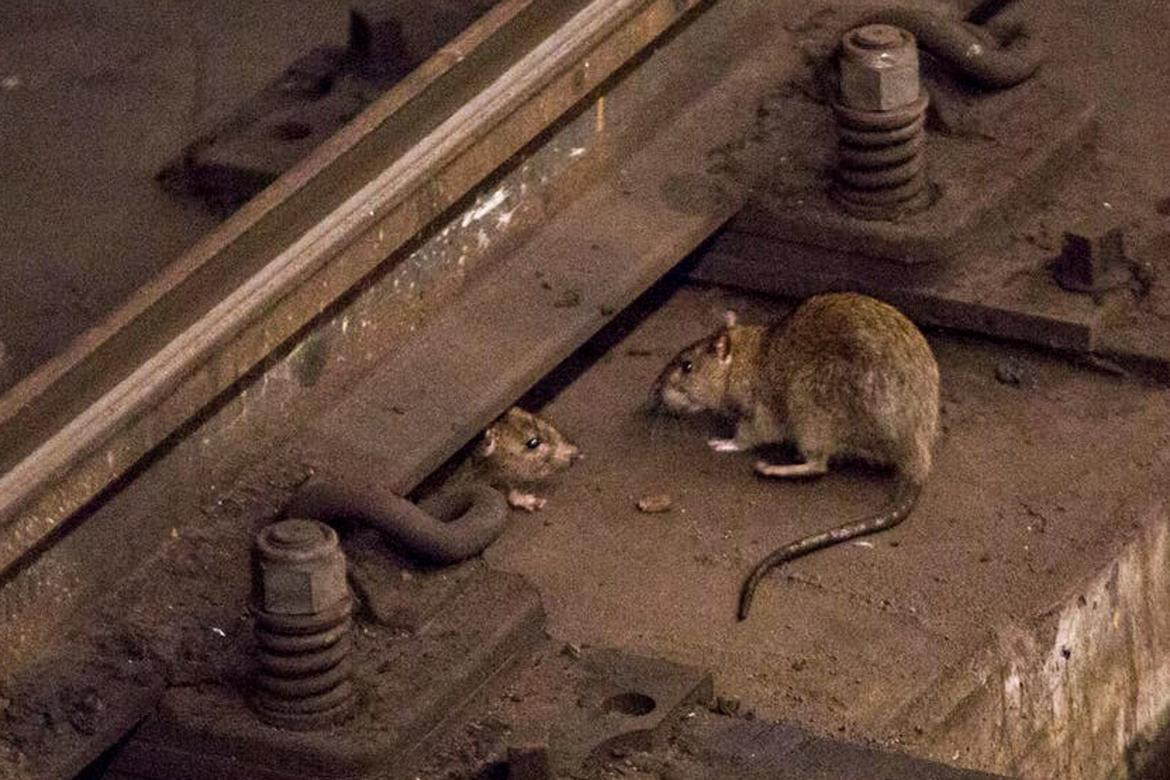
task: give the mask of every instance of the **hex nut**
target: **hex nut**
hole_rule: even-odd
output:
[[[346,575],[346,562],[335,531],[326,525],[312,520],[291,519],[271,524],[260,531],[256,539],[253,574],[254,580],[253,596],[256,607],[268,613],[284,615],[310,615],[318,613],[349,597]]]
[[[839,86],[841,103],[851,108],[869,111],[887,111],[909,105],[919,99],[920,89],[918,54],[915,36],[904,30],[888,25],[866,25],[847,32],[842,39],[839,67],[840,79]]]

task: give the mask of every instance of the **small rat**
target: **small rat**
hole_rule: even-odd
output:
[[[344,519],[376,530],[414,557],[442,564],[456,563],[478,554],[499,536],[506,523],[507,504],[533,512],[544,506],[545,500],[519,488],[543,482],[581,457],[579,450],[545,420],[514,407],[489,426],[468,457],[463,460],[438,491],[415,503],[395,494],[384,481],[384,462],[374,453],[358,459],[343,453],[317,464],[314,475],[292,497],[284,510],[286,516],[322,519],[329,522]]]
[[[898,481],[891,506],[877,515],[800,539],[771,553],[754,568],[742,587],[738,613],[740,621],[747,617],[758,583],[771,568],[817,550],[896,525],[910,513],[930,471],[939,413],[939,374],[936,359],[921,332],[896,308],[870,297],[853,293],[828,293],[810,297],[784,319],[772,325],[739,325],[734,312],[727,312],[725,328],[683,349],[666,367],[653,385],[651,402],[674,413],[716,412],[736,419],[735,438],[709,440],[709,445],[718,452],[734,452],[783,441],[792,441],[805,462],[786,466],[759,460],[754,467],[760,475],[787,478],[810,477],[826,474],[830,460],[843,456],[895,467]]]
[[[517,407],[513,407],[489,426],[456,477],[485,482],[505,492],[510,506],[532,512],[541,509],[547,500],[527,491],[569,467],[582,456],[579,449],[573,444],[549,422]]]

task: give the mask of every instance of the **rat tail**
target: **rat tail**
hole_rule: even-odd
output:
[[[738,617],[740,621],[747,618],[757,587],[765,575],[775,567],[819,550],[862,536],[889,529],[899,524],[910,514],[921,492],[921,484],[907,480],[900,480],[896,489],[893,500],[884,512],[856,522],[829,529],[803,538],[777,549],[757,564],[743,584],[739,600]]]

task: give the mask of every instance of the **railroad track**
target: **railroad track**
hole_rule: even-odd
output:
[[[797,4],[671,0],[505,0],[174,263],[104,323],[0,398],[0,602],[10,639],[0,651],[3,677],[17,677],[76,640],[61,627],[134,579],[183,528],[198,527],[203,509],[256,475],[298,474],[306,463],[376,451],[396,492],[407,494],[497,415],[741,210],[783,149],[782,126],[759,134],[758,109],[802,63],[792,38],[825,22]],[[159,688],[112,684],[106,729],[61,738],[49,774],[74,772],[140,717]],[[923,3],[959,18],[977,3]],[[260,502],[240,523],[260,523],[271,507]],[[737,155],[734,175],[718,165],[729,148]],[[64,677],[44,680],[47,690],[77,683]]]

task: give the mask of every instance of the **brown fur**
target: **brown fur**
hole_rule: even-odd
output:
[[[549,422],[517,407],[513,407],[486,429],[481,440],[472,453],[470,461],[471,476],[506,492],[513,507],[534,511],[543,507],[545,500],[529,492],[525,492],[565,470],[580,456],[579,449],[574,445]]]
[[[852,457],[892,466],[909,482],[921,485],[929,473],[938,424],[938,367],[929,346],[917,328],[896,309],[871,297],[850,293],[834,293],[810,297],[788,318],[769,326],[731,324],[682,350],[660,376],[653,391],[660,404],[675,412],[716,411],[737,420],[736,443],[743,449],[787,440],[792,441],[807,462],[826,462],[835,457]],[[690,373],[682,370],[688,360],[692,366]]]
[[[759,582],[771,568],[825,547],[895,526],[909,514],[931,469],[932,450],[938,432],[939,372],[932,351],[919,330],[895,308],[867,296],[849,293],[816,295],[803,303],[786,319],[769,326],[741,326],[729,311],[726,327],[682,350],[660,374],[651,394],[658,404],[676,413],[715,411],[736,419],[735,439],[709,441],[714,450],[741,450],[788,440],[795,444],[805,463],[796,465],[776,465],[760,461],[755,467],[762,475],[783,477],[814,476],[824,473],[833,458],[858,458],[894,467],[900,481],[891,508],[865,519],[805,537],[772,552],[753,569],[740,592],[739,619],[746,619]]]

